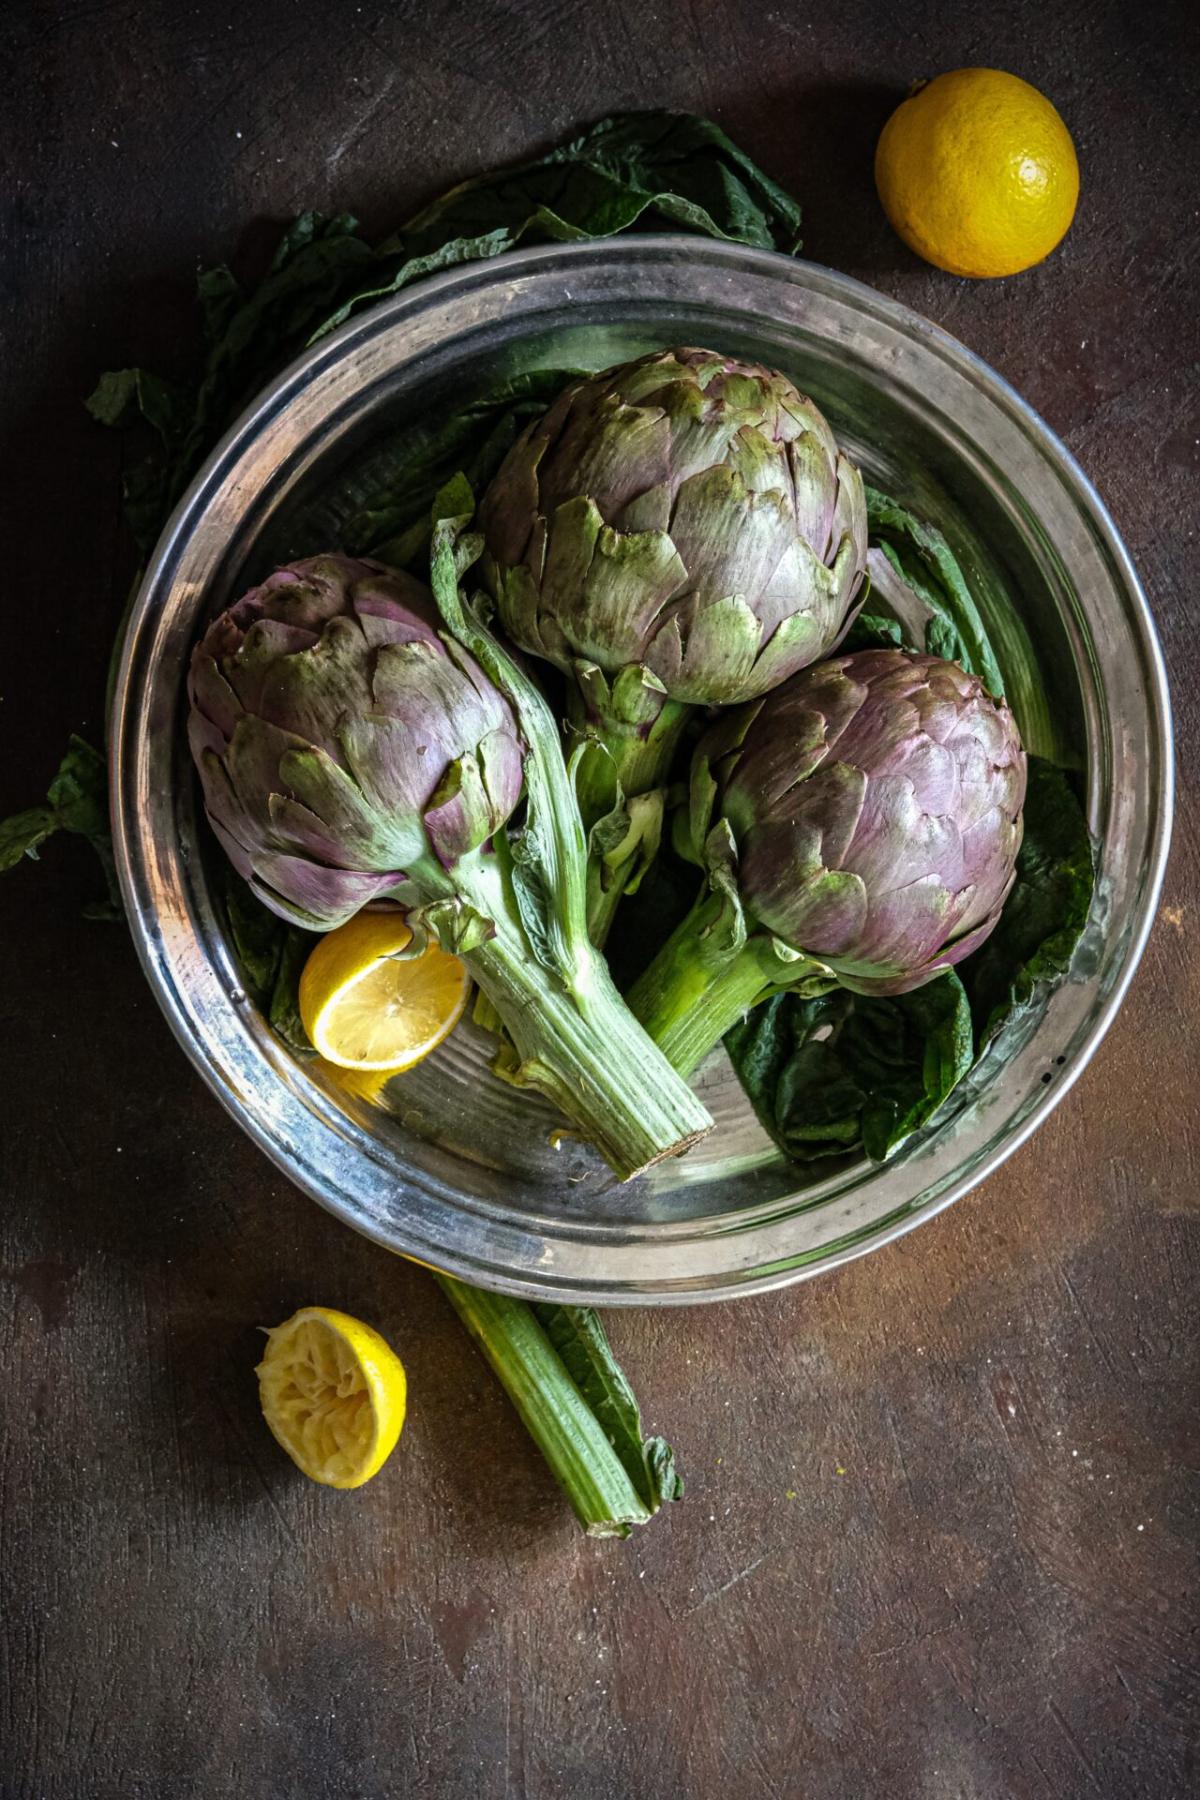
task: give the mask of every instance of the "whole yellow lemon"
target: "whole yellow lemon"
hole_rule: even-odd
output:
[[[882,131],[875,156],[875,183],[889,222],[907,245],[926,260],[950,273],[975,277],[999,277],[1019,272],[1043,260],[1061,242],[1073,219],[1079,192],[1079,170],[1072,138],[1054,106],[1036,89],[1016,76],[986,67],[947,72],[926,83],[896,109]]]

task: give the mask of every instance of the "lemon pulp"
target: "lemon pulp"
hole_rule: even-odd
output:
[[[341,1489],[357,1487],[372,1477],[395,1448],[406,1411],[406,1378],[402,1362],[378,1332],[351,1316],[325,1307],[307,1307],[267,1333],[267,1347],[257,1371],[262,1412],[273,1435],[303,1473],[319,1483]]]

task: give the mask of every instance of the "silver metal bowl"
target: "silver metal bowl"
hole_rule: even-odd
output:
[[[1101,501],[1061,443],[997,375],[937,327],[846,277],[777,255],[663,235],[527,251],[439,276],[363,314],[296,362],[233,428],[185,496],[159,543],[132,613],[117,685],[111,735],[116,849],[128,911],[147,975],[183,1047],[230,1112],[293,1180],[347,1223],[394,1249],[493,1288],[540,1298],[643,1304],[726,1298],[808,1277],[898,1236],[975,1186],[1035,1129],[1082,1071],[1121,1002],[1153,918],[1170,833],[1172,770],[1168,698],[1160,651],[1134,568]],[[1038,1019],[1000,1044],[936,1121],[882,1168],[854,1159],[811,1176],[784,1161],[763,1136],[721,1051],[699,1077],[718,1130],[688,1156],[621,1187],[585,1147],[550,1148],[551,1111],[488,1073],[489,1040],[466,1024],[420,1068],[373,1087],[289,1055],[245,996],[223,929],[181,726],[187,656],[202,620],[284,557],[327,547],[311,541],[313,496],[331,492],[325,534],[369,487],[381,440],[412,419],[461,404],[505,376],[538,366],[599,367],[676,342],[702,343],[782,367],[823,406],[868,477],[940,523],[965,561],[996,578],[1043,654],[1066,733],[1078,744],[1101,859],[1096,904],[1073,974]]]

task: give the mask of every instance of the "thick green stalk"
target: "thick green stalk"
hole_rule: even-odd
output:
[[[594,945],[603,946],[622,896],[645,872],[657,853],[664,807],[659,794],[657,807],[635,803],[664,789],[691,707],[667,698],[634,670],[625,671],[610,684],[600,671],[586,664],[568,686],[567,707],[569,721],[583,739],[575,765],[575,793],[589,841],[588,870],[588,927]]]
[[[556,975],[536,955],[522,927],[506,869],[498,858],[464,859],[455,872],[455,885],[495,927],[494,935],[458,952],[500,1017],[515,1048],[515,1059],[501,1071],[518,1085],[531,1086],[551,1097],[584,1138],[592,1142],[623,1180],[663,1159],[681,1152],[712,1129],[710,1115],[633,1016],[613,984],[602,956],[585,943],[570,979]]]
[[[594,712],[579,689],[568,690],[567,711],[570,722],[586,734],[586,742],[576,770],[576,793],[585,827],[589,828],[616,805],[618,786],[626,796],[636,796],[663,785],[691,709],[681,703],[664,700],[654,722],[630,723],[608,711],[601,715]]]
[[[438,1279],[464,1326],[483,1352],[589,1536],[626,1537],[633,1525],[647,1522],[652,1515],[634,1487],[620,1460],[530,1307],[521,1301],[470,1287],[439,1272]]]
[[[783,965],[767,939],[753,938],[724,958],[711,948],[724,903],[712,892],[699,900],[628,993],[627,1004],[680,1075],[691,1075],[730,1028],[785,981],[790,985],[810,966],[802,961]]]

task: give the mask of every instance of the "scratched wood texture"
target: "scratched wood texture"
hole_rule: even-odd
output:
[[[0,815],[37,796],[70,729],[99,733],[104,659],[132,562],[117,516],[121,449],[80,408],[96,370],[136,360],[183,366],[196,256],[259,267],[273,222],[304,206],[358,209],[381,228],[434,189],[615,107],[674,103],[714,115],[805,202],[808,251],[917,307],[959,335],[1029,396],[1098,482],[1145,576],[1175,675],[1182,803],[1164,908],[1130,999],[1093,1066],[1046,1127],[978,1194],[889,1250],[793,1291],[718,1309],[614,1316],[611,1331],[656,1427],[670,1431],[687,1471],[687,1501],[627,1545],[582,1540],[502,1397],[428,1278],[341,1229],[271,1169],[194,1078],[156,1011],[122,930],[79,919],[94,873],[82,848],[60,843],[1,883],[0,1532],[5,1584],[0,1672],[0,1791],[6,1799],[347,1796],[964,1800],[1168,1799],[1196,1792],[1197,1176],[1200,663],[1194,574],[1198,452],[1196,36],[1185,9],[1121,2],[777,6],[746,0],[536,1],[107,3],[4,8],[0,285],[3,553]],[[873,201],[869,161],[878,126],[910,78],[975,61],[1013,68],[1051,92],[1077,136],[1085,178],[1078,221],[1062,253],[1017,281],[972,285],[920,267],[890,235]],[[399,1345],[411,1371],[411,1414],[399,1455],[358,1497],[314,1490],[276,1452],[255,1410],[256,1327],[317,1298],[367,1316]]]

